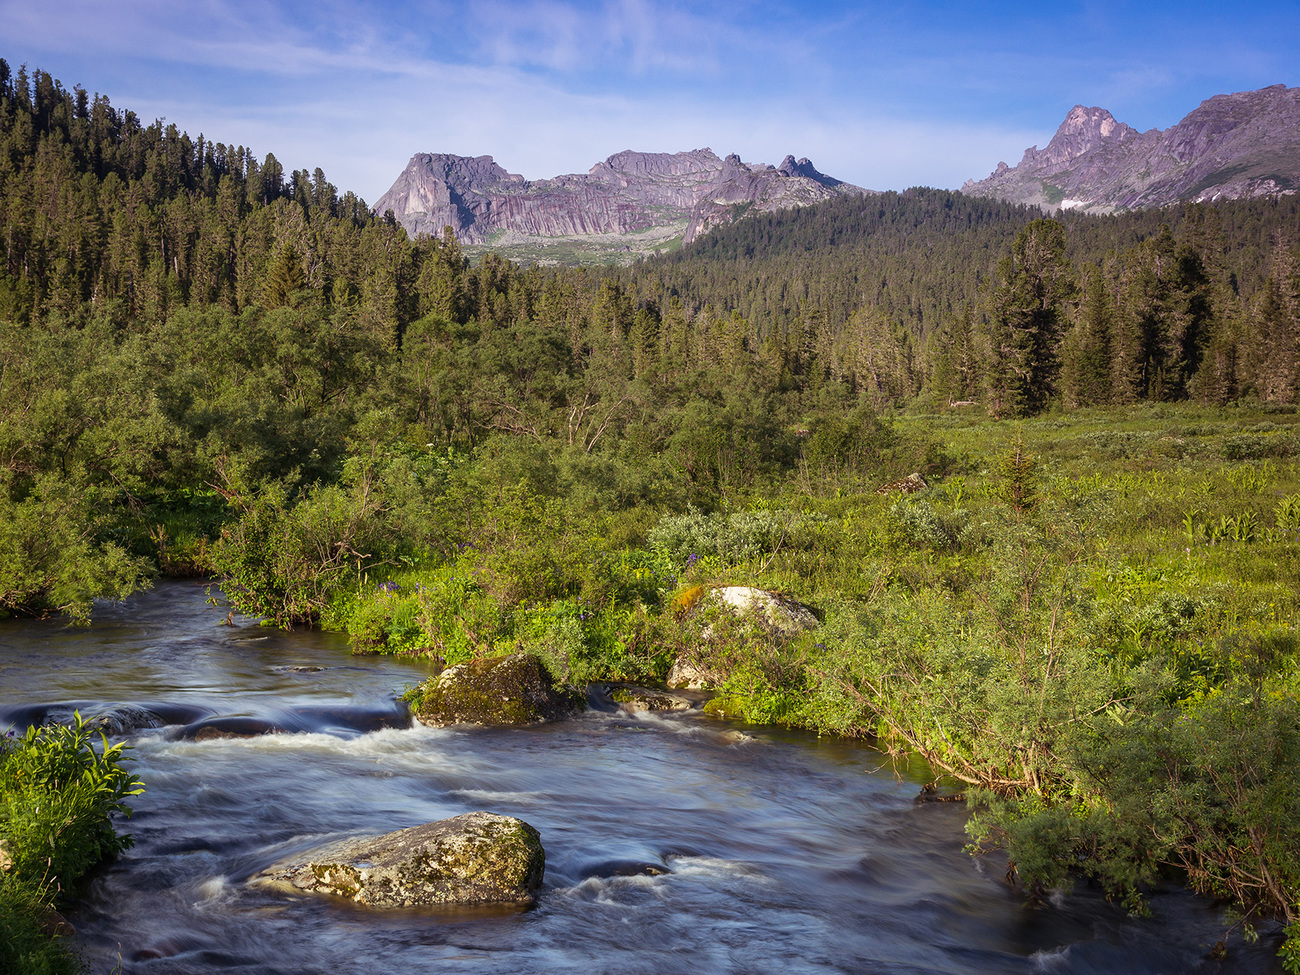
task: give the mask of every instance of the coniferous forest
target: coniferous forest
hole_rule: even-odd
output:
[[[939,788],[965,792],[974,846],[1006,850],[1014,879],[1031,898],[1082,874],[1134,911],[1151,885],[1172,879],[1235,905],[1227,940],[1280,921],[1283,964],[1300,972],[1300,594],[1300,196],[1097,216],[1038,211],[921,187],[739,219],[677,252],[622,268],[522,268],[490,254],[471,265],[452,235],[415,238],[315,170],[286,172],[273,155],[195,137],[0,60],[0,613],[90,616],[97,598],[121,599],[161,575],[213,576],[239,611],[282,625],[345,629],[358,652],[422,653],[450,663],[522,648],[538,653],[560,680],[661,681],[679,657],[716,676],[712,709],[725,716],[874,738],[902,762],[928,762]],[[812,606],[821,625],[792,640],[690,610],[718,584],[758,585]],[[928,485],[914,494],[877,490],[916,471]],[[10,805],[0,805],[0,834],[21,843]]]

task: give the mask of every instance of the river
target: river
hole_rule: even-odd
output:
[[[0,725],[94,713],[154,714],[160,726],[131,731],[129,756],[147,789],[120,827],[134,836],[135,846],[94,876],[69,916],[91,973],[254,975],[395,973],[738,973],[1101,973],[1274,972],[1275,932],[1253,946],[1235,942],[1227,963],[1206,961],[1206,950],[1222,933],[1222,911],[1176,887],[1154,892],[1150,919],[1131,918],[1084,886],[1032,908],[1001,881],[1004,864],[963,853],[965,810],[958,804],[914,804],[923,775],[896,772],[868,745],[687,715],[588,714],[554,725],[512,730],[412,728],[393,696],[429,673],[422,663],[351,655],[339,636],[311,631],[280,633],[237,618],[200,584],[166,581],[123,604],[98,606],[93,625],[73,628],[56,619],[0,621]],[[247,884],[249,876],[316,841],[359,833],[380,833],[480,809],[520,817],[539,829],[547,856],[546,882],[533,909],[376,912],[341,903],[291,897]],[[193,735],[204,725],[219,729],[277,728],[278,733],[236,738]]]

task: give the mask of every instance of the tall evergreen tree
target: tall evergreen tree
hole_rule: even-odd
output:
[[[1113,309],[1100,268],[1094,268],[1090,273],[1081,311],[1080,321],[1074,333],[1070,351],[1063,364],[1065,384],[1070,390],[1072,402],[1079,406],[1102,405],[1111,402],[1111,378]]]
[[[267,271],[262,290],[263,304],[268,309],[283,307],[291,303],[294,293],[303,288],[305,284],[305,278],[300,257],[295,247],[291,244],[285,243],[276,253]]]
[[[1065,307],[1074,290],[1066,248],[1065,228],[1055,220],[1041,219],[1032,222],[1015,237],[1010,255],[1001,261],[988,333],[992,357],[989,388],[991,410],[998,415],[1031,415],[1042,411],[1056,391],[1059,371],[1059,347],[1065,323]]]

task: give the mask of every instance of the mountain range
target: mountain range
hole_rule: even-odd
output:
[[[690,242],[703,232],[746,213],[789,208],[868,191],[820,173],[808,159],[789,156],[779,165],[745,163],[735,154],[720,158],[709,148],[671,154],[623,151],[593,166],[589,172],[531,181],[505,170],[491,157],[417,153],[374,207],[377,213],[391,212],[410,234],[440,234],[449,225],[463,244],[490,245],[515,257],[528,257],[528,248],[546,248],[555,260],[566,246],[589,252],[648,253]]]
[[[786,157],[779,166],[745,163],[735,154],[721,158],[708,148],[670,154],[624,150],[593,166],[589,172],[533,181],[504,169],[492,158],[418,152],[375,206],[376,213],[390,212],[409,234],[441,234],[448,225],[470,249],[490,247],[516,259],[553,263],[618,260],[672,249],[743,215],[807,205],[846,195],[865,195],[873,192],[820,173],[807,158]],[[1186,200],[1207,201],[1276,195],[1300,191],[1300,89],[1278,84],[1260,90],[1212,96],[1172,127],[1141,132],[1099,107],[1074,106],[1045,148],[1029,147],[1016,167],[1001,162],[987,178],[963,184],[962,193],[1037,206],[1046,211],[1073,209],[1101,213],[1165,206]]]
[[[1300,191],[1300,89],[1279,84],[1259,90],[1212,96],[1171,128],[1140,131],[1118,120],[1106,109],[1075,105],[1045,148],[1029,147],[1018,165],[1009,168],[1004,161],[986,179],[964,183],[963,193],[1035,205],[1048,210],[1063,208],[1102,213],[1164,206],[1178,202],[1259,197]]]

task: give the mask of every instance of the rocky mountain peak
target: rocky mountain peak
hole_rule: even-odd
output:
[[[1137,130],[1116,120],[1110,112],[1102,108],[1077,105],[1070,111],[1045,149],[1039,152],[1036,147],[1026,152],[1026,159],[1052,165],[1059,165],[1095,150],[1109,142],[1121,142],[1138,134]]]
[[[410,234],[440,234],[447,225],[466,244],[544,245],[548,242],[636,235],[635,244],[669,243],[675,235],[687,242],[711,226],[731,221],[739,212],[771,210],[803,205],[842,194],[867,192],[818,172],[808,159],[787,156],[781,167],[746,164],[735,152],[720,159],[710,148],[669,154],[623,150],[592,166],[588,172],[532,181],[504,169],[490,156],[471,157],[432,153],[417,153],[375,207],[377,213],[391,212]]]
[[[796,161],[792,155],[787,155],[780,165],[776,169],[785,176],[801,176],[815,181],[828,188],[840,185],[840,181],[832,177],[821,174],[807,157],[802,157]]]
[[[642,152],[627,150],[614,154],[591,168],[588,175],[600,175],[611,173],[634,177],[651,176],[681,176],[689,173],[712,172],[720,166],[721,162],[709,147],[675,154]]]
[[[1098,212],[1165,205],[1184,200],[1263,196],[1300,191],[1300,89],[1277,84],[1260,90],[1213,96],[1168,130],[1153,129],[1140,133],[1101,108],[1078,105],[1071,109],[1046,148],[1030,147],[1016,168],[1001,163],[989,177],[963,185],[963,192],[1038,205],[1046,209],[1077,208]]]

